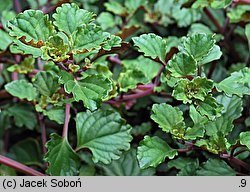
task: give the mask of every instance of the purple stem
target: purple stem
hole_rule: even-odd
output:
[[[43,67],[41,58],[40,57],[37,59],[38,67],[39,70],[43,70]]]
[[[45,146],[47,141],[46,134],[46,130],[44,120],[43,114],[42,116],[40,113],[37,113],[38,119],[40,126],[41,132],[42,148],[43,154],[46,154],[47,152],[47,150]]]
[[[187,152],[192,151],[192,147],[188,147],[190,148],[178,149],[176,150],[181,153],[183,152]]]
[[[120,59],[119,59],[118,55],[114,56],[111,56],[107,59],[110,61],[117,64],[121,65],[122,64]]]
[[[222,28],[217,20],[210,11],[206,8],[202,9],[204,10],[204,12],[207,16],[212,22],[215,26],[221,35],[222,33],[223,35],[223,28]]]
[[[22,12],[21,6],[19,0],[14,0],[14,6],[16,13],[18,13]]]
[[[70,104],[66,104],[65,107],[65,117],[63,131],[62,136],[63,138],[67,137],[68,131],[68,127],[70,116]]]
[[[137,85],[137,89],[143,90],[147,89],[152,88],[156,85],[152,83],[149,83],[145,85]]]
[[[234,157],[233,157],[226,153],[227,154],[220,154],[220,157],[223,158],[227,159],[232,163],[240,166],[244,168],[249,171],[250,171],[250,165]]]
[[[235,3],[244,4],[250,4],[250,0],[234,0],[233,2]]]
[[[161,74],[165,67],[166,66],[162,65],[161,66],[158,72],[156,78],[155,76],[154,84],[157,85],[160,83],[160,78]]]
[[[4,156],[0,155],[0,163],[12,168],[23,173],[28,174],[26,175],[37,176],[46,176],[46,175],[39,172],[33,169],[18,162]]]
[[[153,87],[149,89],[140,93],[133,94],[129,95],[123,95],[123,96],[121,99],[119,96],[118,101],[124,101],[136,99],[147,96],[153,93],[153,91],[154,87]]]

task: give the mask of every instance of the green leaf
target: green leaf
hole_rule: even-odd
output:
[[[15,125],[19,127],[23,127],[23,126],[31,130],[33,130],[37,124],[37,120],[35,115],[33,107],[31,105],[23,104],[17,104],[13,106],[8,108],[7,111],[8,115],[14,117],[15,123]]]
[[[222,81],[220,83],[216,84],[216,89],[217,87],[218,91],[224,91],[228,96],[232,96],[233,94],[237,95],[241,97],[244,95],[250,95],[250,68],[245,68],[237,72],[232,73],[231,75]]]
[[[235,171],[230,167],[224,161],[217,159],[210,159],[197,171],[197,175],[202,176],[236,176],[236,171]]]
[[[120,86],[120,91],[122,92],[126,92],[130,89],[132,89],[136,88],[138,83],[146,84],[150,82],[150,81],[145,75],[142,71],[138,70],[139,69],[131,70],[130,69],[125,71],[119,74],[118,82]]]
[[[15,37],[19,39],[26,44],[29,44],[35,47],[41,47],[48,38],[55,32],[52,24],[48,19],[48,15],[44,15],[42,11],[38,10],[27,10],[22,13],[18,14],[16,18],[10,21],[9,20],[8,26],[11,30],[9,33],[10,35]]]
[[[200,115],[200,113],[198,113],[194,106],[195,105],[190,105],[190,107],[189,116],[190,116],[192,120],[195,125],[202,124],[203,124],[203,125],[207,123],[208,119],[204,116]]]
[[[140,125],[138,125],[134,127],[133,128],[131,132],[134,136],[144,135],[151,130],[152,126],[151,123],[147,122],[145,122]]]
[[[250,131],[246,131],[248,132],[241,132],[240,135],[240,142],[242,145],[246,145],[248,148],[249,150],[250,148]]]
[[[1,166],[0,164],[0,176],[17,176],[16,171],[16,170],[8,166],[6,166],[2,164]]]
[[[79,101],[82,100],[84,104],[85,107],[91,110],[96,110],[99,105],[101,101],[108,97],[109,92],[112,91],[112,84],[111,80],[108,79],[101,75],[91,75],[79,81],[73,80],[69,80],[65,85],[65,90],[67,93],[71,93],[72,91],[75,101]]]
[[[140,83],[145,84],[150,83],[152,79],[156,76],[160,68],[160,64],[156,62],[142,56],[140,56],[136,59],[124,60],[122,62],[123,67],[124,65],[124,69],[120,74],[118,80],[118,82],[120,86],[120,91],[126,92],[129,90],[127,89],[132,89],[136,88],[137,84]]]
[[[216,116],[217,117],[221,115],[221,111],[223,110],[223,106],[217,103],[215,98],[212,97],[212,95],[207,95],[204,101],[201,101],[197,100],[196,102],[197,106],[196,109],[201,115],[206,116],[211,120],[214,120]]]
[[[136,150],[133,149],[129,151],[124,153],[123,153],[120,159],[112,161],[111,164],[107,165],[101,165],[101,166],[104,171],[105,175],[110,176],[150,176],[154,175],[155,171],[153,168],[144,169],[140,169],[139,165],[137,161],[136,154]]]
[[[245,30],[246,38],[247,36],[249,50],[250,50],[250,23],[246,25]]]
[[[182,169],[186,166],[186,164],[193,162],[195,159],[187,158],[178,157],[177,159],[170,160],[168,163],[168,168],[170,168],[170,169],[174,167],[177,169],[181,170]]]
[[[227,117],[222,116],[220,117],[215,119],[215,121],[209,121],[207,125],[206,126],[206,135],[211,136],[215,138],[219,138],[220,134],[221,135],[227,136],[232,130],[234,126],[232,123]]]
[[[43,7],[46,3],[46,0],[39,0],[35,1],[31,0],[27,0],[28,4],[29,4],[31,9],[39,9],[39,7]]]
[[[6,112],[8,111],[2,110],[0,112],[0,125],[1,123],[0,132],[0,138],[3,138],[3,136],[5,132],[5,130],[9,129],[10,127],[11,129],[11,120],[9,114]]]
[[[59,83],[64,84],[66,84],[68,81],[73,80],[75,79],[73,75],[70,73],[64,70],[60,70],[59,73]]]
[[[199,137],[202,138],[204,135],[205,131],[205,127],[208,121],[208,118],[199,114],[193,105],[190,105],[190,108],[189,115],[191,118],[194,124],[193,127],[188,127],[186,130],[184,138],[187,140],[194,140]]]
[[[11,44],[10,49],[11,53],[16,54],[22,54],[26,55],[29,54],[33,55],[34,58],[37,58],[41,56],[42,54],[42,53],[41,49],[27,45],[16,39],[13,39],[14,44]]]
[[[199,100],[204,101],[206,96],[210,92],[213,87],[213,81],[207,79],[207,78],[196,77],[191,81],[190,81],[187,79],[182,79],[178,81],[176,86],[174,87],[173,96],[175,98],[178,100],[184,101],[182,102],[184,103],[192,103],[194,99],[195,100]]]
[[[6,91],[10,93],[12,95],[21,99],[27,99],[29,101],[35,100],[37,95],[37,91],[36,88],[33,87],[33,85],[25,80],[15,80],[5,85],[5,87]]]
[[[106,29],[113,28],[115,26],[116,22],[114,17],[111,13],[107,12],[101,12],[99,16],[98,16],[96,20],[99,25],[100,25],[103,30],[108,30]]]
[[[113,160],[119,159],[119,158],[124,150],[129,150],[130,146],[129,142],[133,139],[130,133],[131,128],[130,125],[125,124],[125,120],[120,117],[119,113],[108,110],[104,111],[99,110],[92,113],[88,111],[84,113],[78,113],[76,117],[77,141],[77,150],[84,148],[89,148],[93,155],[93,161],[96,163],[100,161],[105,164],[109,164]]]
[[[193,58],[193,57],[185,53],[181,52],[177,54],[176,54],[169,62],[166,68],[170,71],[172,76],[177,77],[184,77],[188,75],[193,75],[196,71],[196,62]]]
[[[78,30],[73,35],[73,50],[72,50],[74,54],[81,53],[89,52],[93,50],[97,50],[101,49],[101,44],[105,42],[109,36],[109,34],[105,32],[102,31],[101,27],[97,26],[94,24],[87,24],[89,25],[84,25],[78,28]]]
[[[170,168],[175,167],[175,168],[180,170],[177,175],[180,176],[187,176],[196,175],[196,171],[199,166],[199,160],[197,159],[185,158],[179,157],[179,158],[172,160],[168,162],[168,167]]]
[[[178,172],[177,176],[195,176],[197,175],[196,172],[199,166],[199,162],[195,161],[197,162],[188,163],[182,170]]]
[[[179,47],[182,51],[183,49],[188,53],[193,56],[193,57],[198,63],[204,59],[204,57],[206,57],[213,48],[215,44],[215,42],[214,35],[208,35],[204,33],[197,33],[190,36],[184,38],[183,47]]]
[[[94,18],[95,14],[86,10],[82,9],[79,9],[78,5],[74,3],[69,4],[67,3],[56,9],[56,13],[54,13],[52,17],[55,19],[54,24],[60,31],[64,31],[65,32],[69,35],[72,35],[77,29],[79,27],[84,24],[87,24],[91,22]]]
[[[113,13],[119,15],[124,16],[128,13],[127,12],[126,8],[122,6],[119,2],[114,1],[110,1],[106,3],[104,3],[104,5],[108,11],[113,12]]]
[[[159,18],[157,16],[153,21],[161,24],[166,27],[170,24],[177,23],[178,27],[187,27],[191,24],[201,19],[201,15],[199,10],[197,10],[189,8],[188,9],[183,7],[182,4],[185,2],[183,1],[168,0],[167,5],[165,0],[158,0],[156,4],[155,2],[154,9],[154,14],[160,15]]]
[[[0,37],[1,41],[0,48],[0,54],[1,52],[1,51],[5,51],[12,42],[12,40],[10,36],[8,35],[9,34],[0,29]]]
[[[228,18],[229,16],[230,22],[231,23],[237,23],[241,21],[247,22],[246,23],[250,21],[249,17],[247,16],[249,13],[250,9],[249,5],[244,5],[244,4],[242,5],[238,4],[235,8],[231,9],[230,8],[227,14]]]
[[[120,37],[113,35],[111,35],[109,39],[102,45],[102,49],[107,50],[105,51],[110,51],[112,47],[121,47],[121,45],[122,39]]]
[[[73,150],[69,144],[67,138],[63,138],[58,135],[54,133],[50,135],[51,139],[51,140],[46,143],[46,147],[48,148],[48,151],[44,159],[45,161],[49,163],[48,170],[47,168],[47,173],[53,176],[70,176],[77,175],[79,172],[80,164],[80,160],[78,156]]]
[[[37,73],[35,77],[34,84],[34,85],[41,94],[45,96],[50,96],[57,91],[60,87],[58,82],[58,78],[54,73],[47,71],[42,71],[38,73]]]
[[[178,108],[177,107],[173,107],[170,105],[163,103],[161,104],[154,104],[152,108],[152,112],[151,119],[158,123],[159,127],[164,131],[167,133],[171,132],[170,133],[177,137],[183,137],[185,125],[182,111]]]
[[[6,0],[2,2],[1,1],[0,10],[0,14],[2,14],[2,11],[11,9],[13,6],[13,1],[11,0]]]
[[[8,21],[14,18],[15,18],[16,14],[16,12],[11,10],[8,11],[6,10],[2,12],[1,16],[1,20],[3,27],[5,30],[5,31],[9,32],[10,30],[7,26]]]
[[[196,0],[192,6],[194,8],[202,8],[210,6],[215,9],[220,9],[225,8],[231,4],[232,2],[232,0],[213,0],[209,1],[203,0]]]
[[[26,74],[32,72],[33,72],[34,68],[35,59],[32,57],[27,57],[19,64],[15,64],[9,67],[8,68],[7,70],[11,72],[17,72],[21,74]]]
[[[51,60],[56,62],[60,62],[64,60],[69,58],[71,56],[67,55],[69,48],[70,47],[66,44],[64,42],[63,38],[58,35],[54,35],[56,36],[51,36],[45,44],[46,45],[41,48],[42,52],[42,56],[40,57],[44,60]]]
[[[159,60],[164,63],[165,63],[166,52],[167,44],[166,46],[166,41],[162,39],[163,38],[159,36],[151,33],[147,34],[144,34],[138,37],[133,37],[132,39],[136,47],[140,48],[139,49],[138,51],[144,53],[144,55],[152,58],[153,59],[159,58]]]
[[[144,6],[147,4],[147,0],[136,0],[138,1],[130,0],[126,0],[125,3],[126,8],[129,10],[129,13],[132,13],[138,9],[139,7]]]
[[[222,53],[219,46],[217,45],[215,45],[212,49],[208,54],[208,55],[204,57],[202,61],[199,62],[200,65],[204,65],[204,64],[212,62],[212,61],[220,59],[222,55]]]
[[[47,116],[48,116],[49,119],[55,121],[59,124],[64,124],[65,115],[64,108],[60,107],[53,107],[53,108],[43,111],[43,114]]]
[[[201,19],[201,13],[197,10],[190,8],[189,9],[180,7],[181,6],[174,6],[173,10],[172,11],[172,17],[176,20],[178,27],[186,27],[195,22]],[[177,3],[175,2],[174,2],[175,4]]]
[[[243,102],[241,98],[235,95],[234,95],[231,97],[229,97],[225,95],[219,95],[216,99],[218,103],[223,105],[224,107],[222,113],[224,117],[231,121],[236,119],[240,117],[242,112],[243,108],[242,106]]]
[[[185,132],[184,138],[187,140],[194,140],[199,137],[200,138],[202,138],[204,135],[205,131],[204,127],[200,125],[198,126],[199,125],[194,125],[192,128],[188,127]]]
[[[189,34],[191,35],[195,33],[200,33],[213,34],[213,32],[207,25],[200,23],[193,23],[190,27],[188,33]]]
[[[35,165],[42,166],[41,160],[41,152],[39,144],[37,140],[31,138],[27,138],[29,139],[22,140],[15,144],[10,148],[10,153],[15,155],[15,160],[21,163],[28,165]]]
[[[228,143],[226,138],[221,134],[219,135],[218,133],[217,138],[211,137],[209,137],[205,139],[197,140],[195,144],[195,146],[197,146],[201,148],[210,152],[210,153],[217,154],[217,155],[224,152],[228,150],[227,146],[230,146],[230,144]]]
[[[146,168],[151,166],[154,167],[158,166],[158,165],[164,161],[167,156],[169,159],[173,159],[178,153],[177,150],[173,149],[164,141],[158,137],[156,136],[153,137],[145,136],[143,140],[140,143],[139,148],[138,146],[137,156],[139,163],[140,167],[142,168]]]

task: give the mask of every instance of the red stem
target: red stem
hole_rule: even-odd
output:
[[[70,104],[66,104],[65,107],[65,118],[63,130],[62,136],[63,138],[67,137],[68,131],[68,127],[70,116]]]
[[[15,169],[15,170],[19,171],[28,175],[35,176],[46,176],[46,175],[35,170],[29,167],[18,162],[4,156],[0,155],[0,163]]]

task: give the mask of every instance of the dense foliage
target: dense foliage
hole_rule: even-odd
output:
[[[145,175],[250,175],[250,169],[250,95],[250,59],[249,54],[250,32],[250,0],[238,0],[123,0],[111,1],[83,0],[51,0],[7,0],[0,3],[0,165],[0,175],[103,175]]]

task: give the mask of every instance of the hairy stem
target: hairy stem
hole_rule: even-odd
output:
[[[68,133],[68,127],[70,116],[70,104],[66,104],[65,107],[65,117],[63,130],[62,137],[65,137],[63,138],[67,137]]]
[[[12,168],[25,174],[33,176],[46,176],[46,175],[35,170],[29,167],[18,162],[4,156],[0,155],[0,163]]]

